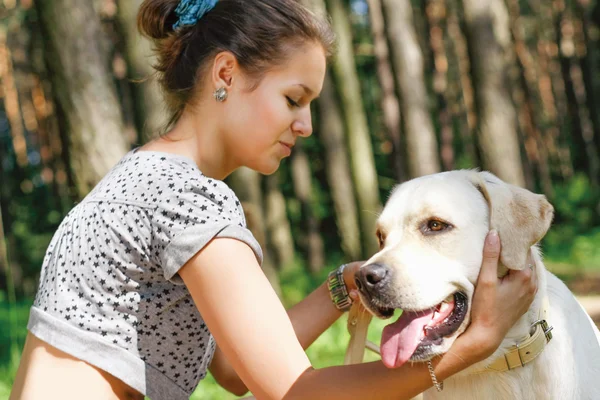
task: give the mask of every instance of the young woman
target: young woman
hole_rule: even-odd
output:
[[[287,313],[260,268],[261,248],[246,227],[239,200],[222,180],[243,165],[264,174],[272,174],[297,142],[312,133],[310,104],[320,93],[334,37],[329,26],[293,0],[144,0],[138,18],[141,31],[155,41],[158,57],[157,72],[173,117],[167,134],[127,154],[63,221],[48,248],[28,326],[29,332],[11,399],[99,399],[118,398],[187,399],[209,368],[221,385],[239,395],[249,390],[259,399],[408,399],[432,386],[432,379],[425,365],[408,365],[392,370],[377,362],[313,370],[304,350],[339,317],[349,301],[345,295],[331,297],[326,283]],[[434,361],[434,373],[440,381],[491,354],[512,325],[530,305],[537,286],[528,268],[497,280],[498,235],[490,234],[472,311],[472,325],[455,343],[449,354]],[[331,277],[350,292],[354,291],[353,274],[362,264],[357,262]]]

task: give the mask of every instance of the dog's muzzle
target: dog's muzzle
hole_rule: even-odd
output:
[[[395,308],[393,304],[395,300],[395,292],[392,284],[393,278],[393,272],[391,268],[384,264],[374,263],[361,267],[355,276],[355,282],[363,298],[363,302],[368,309],[380,318],[388,318],[392,316]]]
[[[355,281],[358,288],[364,294],[371,296],[381,293],[382,289],[387,285],[390,280],[391,274],[391,269],[384,264],[374,263],[360,268],[355,277]]]

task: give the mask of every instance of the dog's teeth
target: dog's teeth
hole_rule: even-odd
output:
[[[443,302],[441,305],[439,312],[441,313],[445,311],[446,309],[450,308],[450,304],[446,302]]]

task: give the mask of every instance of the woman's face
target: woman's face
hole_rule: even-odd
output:
[[[250,80],[234,86],[224,104],[227,108],[225,115],[230,116],[224,123],[227,131],[227,149],[234,164],[245,166],[264,174],[270,174],[276,171],[282,158],[289,156],[298,137],[308,137],[312,132],[310,104],[319,94],[322,88],[326,69],[326,59],[322,45],[310,43],[296,50],[285,64],[268,72],[254,90],[249,91]]]

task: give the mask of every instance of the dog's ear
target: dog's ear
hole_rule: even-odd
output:
[[[506,268],[519,270],[525,268],[528,249],[544,237],[550,226],[553,218],[554,210],[553,206],[549,203],[544,195],[538,195],[527,190],[504,182],[489,172],[480,172],[470,171],[469,176],[470,180],[482,194],[489,206],[490,218],[490,228],[498,231],[502,246],[500,261]]]

